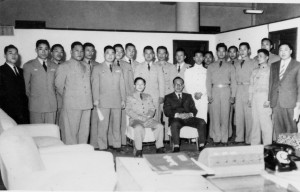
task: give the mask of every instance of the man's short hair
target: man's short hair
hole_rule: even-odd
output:
[[[291,44],[286,42],[282,42],[284,43],[281,43],[278,47],[279,50],[282,45],[287,45],[293,52],[293,48]]]
[[[263,53],[267,56],[269,57],[269,51],[265,49],[260,49],[256,52],[259,54],[259,53]]]
[[[156,51],[157,51],[158,54],[158,50],[161,49],[165,50],[166,54],[168,54],[168,51],[166,47],[164,46],[158,46]]]
[[[226,50],[224,51],[227,51],[227,46],[223,43],[218,43],[216,47],[216,51],[219,51],[217,50],[222,47]]]
[[[114,47],[113,47],[109,45],[108,45],[104,47],[104,54],[108,49],[112,49],[115,53],[115,51]]]
[[[88,43],[84,43],[83,45],[83,49],[84,51],[86,47],[93,47],[95,50],[95,46],[91,43],[87,42]]]
[[[184,81],[183,78],[182,78],[178,76],[174,78],[173,81],[173,86],[175,82],[175,81],[179,79],[182,80],[182,81],[184,85]]]
[[[134,86],[138,80],[142,80],[144,83],[145,84],[146,84],[146,80],[145,79],[141,77],[138,77],[134,79]]]
[[[52,53],[54,49],[58,47],[60,47],[64,52],[64,49],[62,45],[60,44],[55,44],[51,47],[51,51]]]
[[[36,45],[36,47],[37,49],[40,44],[44,44],[48,46],[49,49],[50,47],[50,45],[48,41],[44,39],[39,39],[41,40],[37,40]]]
[[[261,41],[262,44],[264,40],[265,41],[269,41],[270,45],[274,46],[273,45],[273,43],[271,39],[267,38],[263,38]]]
[[[194,50],[194,55],[195,57],[197,53],[203,54],[201,55],[204,56],[204,52],[200,50],[196,50],[195,52]]]
[[[235,49],[236,52],[238,52],[238,48],[235,46],[230,46],[228,49],[229,52],[231,48],[232,49]]]
[[[124,50],[124,49],[122,45],[120,44],[115,44],[113,47],[115,50],[117,47],[122,48],[123,52]]]
[[[154,51],[153,47],[148,45],[149,46],[145,46],[143,50],[144,54],[146,50],[152,50],[153,54],[154,52]]]
[[[11,44],[7,46],[4,48],[4,54],[8,54],[7,53],[9,49],[14,49],[18,52],[17,46],[16,48],[15,46]]]
[[[247,42],[243,42],[239,44],[239,48],[242,46],[246,46],[249,51],[251,49],[249,43]]]
[[[130,46],[134,47],[135,49],[135,45],[131,43],[127,43],[125,46],[125,50],[126,49]]]
[[[204,53],[204,57],[206,54],[210,54],[212,57],[213,59],[214,57],[213,52],[211,51],[207,51]]]
[[[183,52],[185,56],[186,54],[186,53],[184,49],[183,48],[179,48],[175,50],[177,51],[175,53],[179,52]]]
[[[71,51],[75,46],[79,45],[83,47],[82,43],[78,41],[76,41],[72,43],[71,46]]]

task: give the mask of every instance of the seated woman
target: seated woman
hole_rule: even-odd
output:
[[[146,82],[143,78],[137,77],[134,81],[135,92],[131,95],[127,97],[126,104],[126,113],[130,118],[129,125],[134,128],[134,139],[136,150],[136,157],[142,157],[142,143],[144,139],[145,133],[145,127],[152,128],[156,141],[156,149],[157,147],[156,153],[164,153],[163,136],[164,132],[163,131],[163,125],[157,121],[153,119],[155,112],[155,107],[153,103],[152,99],[150,95],[143,92],[145,88]]]

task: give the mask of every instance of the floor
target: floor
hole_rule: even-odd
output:
[[[181,139],[181,143],[180,150],[181,152],[185,152],[188,156],[197,160],[199,156],[200,153],[197,149],[196,151],[196,147],[195,143],[190,143],[189,140]],[[122,156],[127,157],[133,157],[133,150],[132,146],[128,145],[126,147],[122,147],[123,151],[123,152],[118,153],[112,149],[107,150],[111,152],[112,152],[115,158],[116,157]],[[144,145],[143,146],[143,154],[152,154],[156,153],[156,149],[154,143],[148,143]],[[167,153],[171,153],[172,151],[172,147],[167,141],[165,144],[165,152]],[[6,190],[3,183],[0,174],[0,190]],[[223,146],[215,146],[211,143],[209,143],[205,146],[208,147],[225,147]],[[228,146],[238,146],[232,144]],[[240,145],[244,145],[242,144],[237,144]]]

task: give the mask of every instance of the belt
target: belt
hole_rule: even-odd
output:
[[[250,85],[250,83],[248,82],[239,82],[241,83],[237,83],[237,85]]]
[[[213,87],[220,88],[230,87],[229,86],[229,84],[213,84]]]

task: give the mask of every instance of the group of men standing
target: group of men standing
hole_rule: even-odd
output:
[[[57,123],[61,130],[62,140],[67,144],[88,143],[89,137],[91,145],[104,151],[110,146],[118,151],[122,151],[121,146],[126,144],[126,138],[125,134],[128,123],[126,111],[126,98],[135,92],[135,78],[142,78],[140,83],[145,83],[144,92],[151,96],[155,110],[153,119],[159,122],[164,122],[164,139],[168,139],[167,133],[169,128],[174,136],[184,124],[206,124],[209,112],[210,125],[209,136],[216,145],[227,145],[229,137],[237,143],[244,142],[248,144],[260,144],[262,136],[263,144],[271,144],[273,134],[273,120],[276,137],[281,132],[297,132],[296,122],[300,112],[300,67],[299,63],[291,59],[292,47],[288,44],[281,44],[279,48],[279,57],[271,53],[272,43],[270,39],[265,38],[256,58],[250,59],[251,48],[247,42],[240,43],[239,48],[232,46],[227,50],[227,46],[223,43],[219,43],[216,48],[218,60],[214,61],[212,52],[204,53],[200,51],[196,51],[193,58],[195,62],[193,66],[184,62],[186,55],[184,49],[178,48],[175,54],[176,64],[168,63],[168,51],[166,47],[160,45],[156,50],[158,62],[155,58],[154,49],[150,46],[146,46],[143,51],[145,62],[139,63],[135,60],[136,48],[132,43],[126,44],[125,50],[121,44],[104,47],[104,61],[100,63],[94,61],[95,46],[90,43],[73,42],[71,46],[71,59],[64,61],[64,48],[59,44],[55,44],[51,48],[47,40],[37,40],[36,47],[37,58],[24,63],[23,69],[16,66],[18,59],[18,49],[12,45],[5,47],[4,51],[6,63],[0,67],[0,107],[18,123]],[[206,126],[200,126],[202,130],[199,134],[202,142],[199,147],[204,147],[206,139]],[[186,119],[195,118],[201,119],[189,123]],[[176,140],[175,150],[179,151],[179,144]],[[188,99],[185,103],[181,97]],[[104,116],[101,121],[98,116]],[[173,107],[178,104],[178,108]]]

